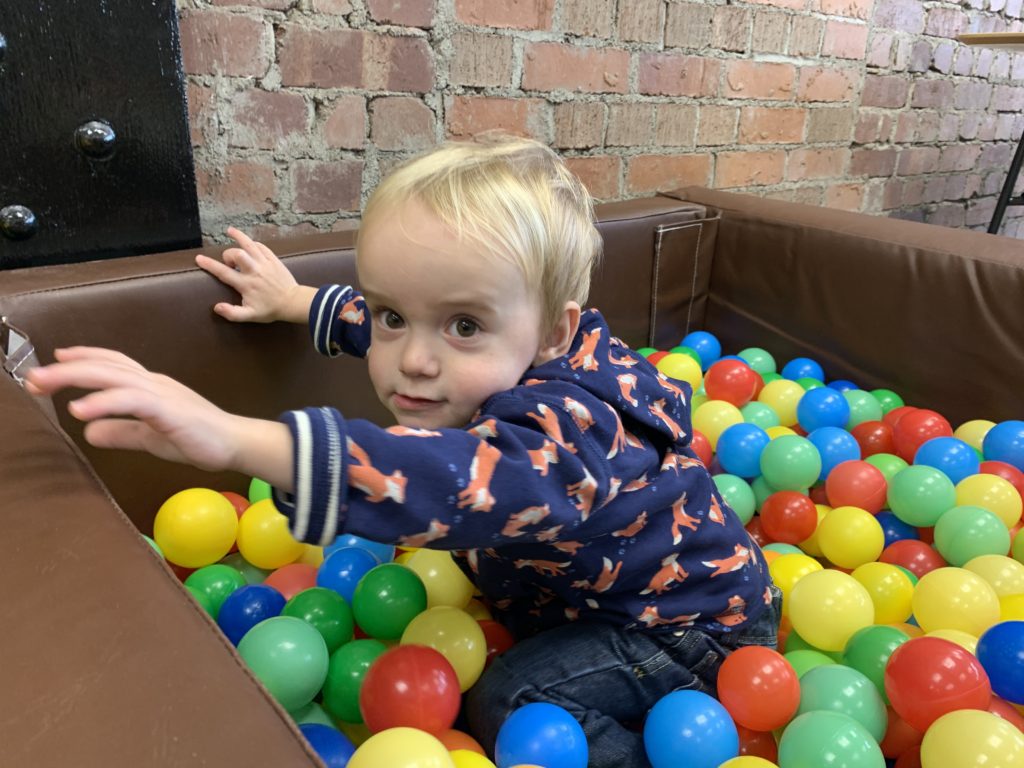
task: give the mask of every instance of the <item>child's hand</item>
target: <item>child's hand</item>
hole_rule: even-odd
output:
[[[217,303],[213,308],[217,314],[233,322],[273,322],[279,320],[306,323],[309,307],[316,290],[299,285],[286,266],[267,246],[253,240],[234,227],[227,229],[227,234],[238,243],[239,247],[229,248],[222,254],[223,262],[201,255],[196,256],[197,265],[237,291],[241,299],[241,304]]]
[[[30,370],[27,375],[28,390],[34,395],[50,394],[69,387],[95,390],[69,403],[69,413],[87,423],[84,436],[93,446],[146,451],[158,457],[211,470],[231,469],[239,448],[239,418],[225,412],[175,380],[149,371],[130,358],[116,351],[90,347],[74,347],[55,351],[57,363]]]

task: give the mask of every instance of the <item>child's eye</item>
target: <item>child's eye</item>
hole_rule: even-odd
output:
[[[458,336],[462,338],[468,338],[473,336],[480,330],[478,324],[470,318],[459,318],[452,323],[453,332]]]
[[[389,329],[398,329],[404,326],[404,321],[402,317],[394,311],[388,310],[381,310],[381,321],[384,326]]]

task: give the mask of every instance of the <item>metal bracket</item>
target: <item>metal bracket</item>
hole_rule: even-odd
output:
[[[10,375],[20,386],[24,387],[25,375],[29,370],[39,365],[34,346],[27,334],[10,324],[6,316],[0,316],[0,367]],[[48,397],[36,395],[35,400],[54,424],[58,425],[57,415],[52,400]]]

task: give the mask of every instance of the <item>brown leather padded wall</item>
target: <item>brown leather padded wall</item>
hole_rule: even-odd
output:
[[[830,378],[847,378],[867,389],[890,387],[902,395],[908,404],[936,409],[956,425],[973,418],[1000,420],[1024,418],[1024,313],[1020,312],[1024,288],[1024,243],[1003,237],[688,187],[672,195],[721,211],[706,317],[707,329],[719,335],[726,350],[736,351],[751,344],[766,347],[782,363],[804,354],[821,362]]]

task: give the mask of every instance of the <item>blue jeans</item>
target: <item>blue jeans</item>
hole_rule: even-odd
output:
[[[590,768],[649,768],[641,731],[648,710],[661,698],[674,690],[700,690],[715,697],[718,669],[729,652],[745,644],[775,647],[781,610],[781,592],[772,586],[774,601],[751,627],[739,633],[715,636],[693,629],[679,635],[627,630],[607,624],[576,622],[556,628],[522,641],[497,658],[468,693],[465,712],[472,732],[492,756],[499,727],[514,710],[531,702],[548,702],[563,707],[579,721],[587,737]]]

